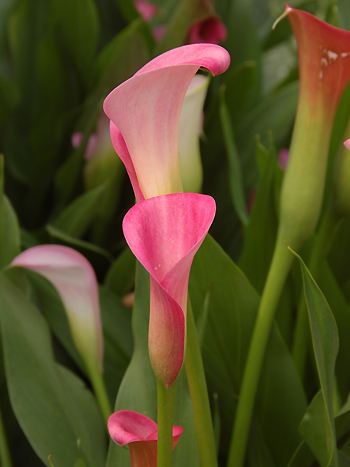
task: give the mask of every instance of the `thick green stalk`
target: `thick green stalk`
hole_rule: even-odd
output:
[[[321,266],[322,262],[326,257],[328,253],[329,247],[340,224],[340,219],[333,217],[331,207],[326,212],[318,232],[313,243],[310,258],[308,264],[310,270],[314,278],[317,279],[318,272]],[[304,375],[309,342],[309,332],[308,317],[304,298],[302,294],[300,298],[298,306],[296,324],[293,339],[292,352],[296,367],[302,380]]]
[[[274,317],[281,293],[292,264],[293,257],[279,235],[276,245],[272,261],[263,293],[260,304],[254,329],[246,363],[236,414],[229,456],[228,467],[242,467],[244,462],[254,404],[267,344]]]
[[[111,408],[110,404],[106,390],[103,378],[100,370],[95,367],[90,365],[88,367],[88,371],[90,378],[91,383],[99,405],[104,421],[106,422],[111,413]]]
[[[10,455],[8,447],[5,429],[3,424],[2,415],[0,411],[0,465],[3,467],[12,467],[12,464]]]
[[[192,401],[197,440],[201,463],[201,467],[217,467],[217,460],[215,438],[206,381],[197,331],[191,305],[189,301],[187,313],[187,340],[185,366],[189,389]]]
[[[170,389],[165,387],[161,381],[157,381],[157,411],[158,431],[157,454],[157,467],[172,467],[172,436],[174,401],[174,393],[175,389],[173,385]]]

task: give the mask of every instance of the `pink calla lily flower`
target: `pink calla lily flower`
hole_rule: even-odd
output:
[[[150,274],[150,310],[149,333],[149,351],[152,366],[156,376],[165,386],[170,386],[175,380],[183,364],[185,349],[187,299],[189,273],[193,258],[204,239],[214,218],[216,208],[214,200],[211,196],[188,193],[179,193],[150,198],[139,203],[129,210],[124,219],[123,224],[124,235],[129,246],[136,257]]]
[[[328,162],[328,151],[335,113],[341,97],[350,79],[350,31],[342,30],[324,22],[307,12],[287,6],[282,17],[287,16],[290,22],[297,43],[300,80],[298,107],[286,171],[281,192],[280,225],[280,233],[285,244],[297,249],[313,234],[318,221],[323,200],[324,188]]]
[[[215,75],[222,73],[228,68],[230,60],[228,52],[219,46],[211,44],[193,44],[171,50],[155,58],[138,71],[135,75],[112,91],[104,101],[104,110],[111,122],[110,128],[112,142],[117,153],[123,161],[129,175],[137,201],[159,195],[182,191],[182,185],[179,166],[178,149],[179,120],[183,102],[187,89],[199,68],[205,68]]]
[[[74,342],[88,369],[96,368],[102,373],[103,345],[103,340],[98,293],[97,281],[93,268],[83,255],[68,247],[50,244],[35,246],[24,251],[13,260],[12,265],[35,271],[51,282],[59,294],[65,309]]]
[[[350,139],[348,139],[344,141],[344,145],[346,149],[350,150]]]
[[[157,450],[158,428],[156,423],[151,419],[146,416],[134,411],[123,410],[113,413],[108,420],[108,429],[111,439],[120,446],[129,446],[131,461],[131,467],[157,467]],[[173,447],[174,449],[183,432],[182,426],[173,426]]]
[[[157,6],[150,1],[148,0],[134,0],[134,6],[137,11],[143,19],[145,22],[149,22],[153,19],[157,12]]]
[[[188,35],[188,41],[190,44],[197,43],[207,43],[218,44],[226,40],[227,36],[227,30],[225,25],[219,17],[214,15],[203,19],[195,23],[191,28]]]

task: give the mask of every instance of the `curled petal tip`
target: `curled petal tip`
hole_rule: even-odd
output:
[[[122,411],[115,412],[108,418],[108,429],[111,439],[119,445],[121,446],[125,446],[131,443],[157,441],[158,437],[158,428],[156,423],[148,417],[138,412],[127,410],[120,410]],[[176,444],[183,432],[183,427],[174,425],[172,433],[174,446]]]
[[[230,55],[226,49],[216,44],[208,43],[199,43],[181,46],[170,50],[156,57],[141,68],[136,74],[137,75],[157,69],[180,66],[183,65],[191,65],[200,68],[204,68],[211,72],[214,75],[218,75],[225,72],[229,66],[230,62]]]

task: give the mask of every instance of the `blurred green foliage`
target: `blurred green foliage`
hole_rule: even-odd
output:
[[[61,242],[78,249],[91,260],[99,277],[106,350],[105,363],[106,382],[111,401],[117,397],[117,407],[141,409],[154,416],[152,376],[145,360],[147,323],[147,308],[146,279],[141,268],[136,269],[139,286],[133,320],[122,298],[134,288],[135,263],[121,234],[121,220],[134,199],[124,169],[119,165],[118,174],[106,172],[96,185],[88,187],[85,181],[86,159],[84,154],[101,115],[104,96],[159,52],[186,43],[189,26],[209,13],[204,0],[154,0],[159,13],[148,23],[138,15],[132,0],[5,0],[0,3],[0,154],[0,266],[5,268],[20,250],[39,243]],[[283,173],[278,161],[278,151],[289,146],[298,93],[297,56],[288,21],[272,31],[272,25],[283,9],[284,0],[215,0],[215,10],[227,26],[228,36],[223,44],[233,57],[229,72],[211,82],[206,106],[201,151],[204,170],[203,192],[215,197],[218,211],[211,235],[217,240],[208,239],[194,262],[191,296],[202,331],[203,351],[211,400],[215,402],[220,460],[224,466],[243,364],[260,293],[267,274],[275,238],[278,219],[278,198]],[[49,464],[45,454],[50,449],[55,467],[70,467],[78,460],[91,467],[103,466],[108,450],[92,396],[82,384],[86,382],[58,296],[45,282],[33,276],[5,271],[0,277],[0,303],[1,341],[7,384],[1,367],[0,400],[15,466]],[[291,320],[299,299],[300,278],[296,269],[280,304],[277,321],[267,355],[250,442],[249,467],[311,467],[324,456],[324,440],[338,441],[339,466],[350,466],[350,410],[345,405],[327,434],[319,434],[315,406],[329,417],[331,404],[322,373],[320,391],[317,375],[312,371],[304,388],[296,373],[289,351]],[[334,312],[340,337],[340,348],[336,368],[340,401],[344,403],[350,391],[349,365],[350,299],[349,239],[350,225],[348,220],[342,223],[330,248],[329,262],[322,265],[318,280]],[[313,340],[317,344],[316,361],[334,357],[334,348],[328,356],[321,353],[325,338],[317,332],[317,325],[328,322],[329,312],[323,296],[304,267],[304,285],[309,301],[309,314],[314,323]],[[289,3],[345,28],[350,28],[350,2],[346,0],[296,0]],[[334,130],[331,154],[336,155],[349,114],[349,96],[345,96]],[[186,383],[181,380],[179,394],[180,420],[192,434],[193,423]],[[196,447],[187,440],[177,454],[176,466],[188,464],[195,467]],[[128,466],[126,452],[110,448],[107,465]],[[153,28],[165,25],[166,31],[160,42],[154,39]],[[78,131],[82,136],[81,144],[75,148],[71,140]],[[52,428],[60,427],[59,438]],[[39,380],[42,393],[35,390]],[[36,372],[26,372],[26,364]],[[78,413],[84,414],[84,427]],[[311,242],[304,250],[307,257]],[[298,427],[304,415],[300,435]]]

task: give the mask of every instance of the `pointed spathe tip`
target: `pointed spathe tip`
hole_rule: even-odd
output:
[[[285,7],[284,11],[274,22],[272,26],[272,30],[276,30],[275,29],[280,22],[285,18],[287,17],[289,13],[293,10],[291,6],[288,4],[286,4]]]

